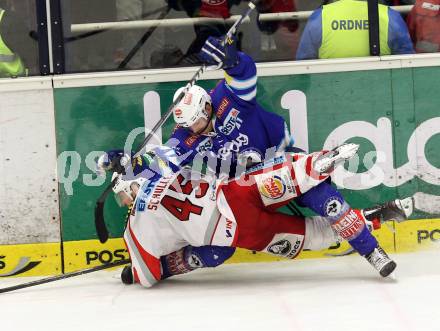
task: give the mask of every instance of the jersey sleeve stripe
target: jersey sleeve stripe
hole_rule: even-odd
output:
[[[255,98],[257,93],[257,89],[256,87],[250,92],[246,94],[242,94],[232,89],[230,86],[226,85],[227,88],[241,99],[246,101],[250,101],[254,99]]]
[[[241,80],[235,78],[229,75],[225,72],[224,74],[226,83],[232,88],[236,90],[243,90],[248,89],[254,87],[257,83],[257,76],[255,75],[247,79]]]
[[[135,268],[145,277],[139,277],[143,286],[147,285],[151,286],[158,282],[160,278],[160,260],[151,255],[142,248],[135,238],[130,227],[129,226],[125,232],[124,238],[131,255],[132,259],[133,265],[137,266],[138,264],[139,268]],[[142,278],[145,278],[148,284],[142,283]]]

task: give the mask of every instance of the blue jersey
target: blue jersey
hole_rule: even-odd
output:
[[[282,150],[291,143],[286,124],[281,116],[264,110],[256,101],[257,83],[256,67],[253,59],[246,54],[239,52],[239,63],[234,67],[225,71],[225,76],[210,93],[212,99],[213,111],[214,131],[206,135],[195,135],[187,128],[177,127],[171,137],[169,142],[174,143],[173,148],[177,155],[181,156],[180,165],[191,163],[197,155],[210,155],[226,164],[231,163],[233,168],[236,162],[250,157],[255,163],[266,158],[272,157],[277,150]]]

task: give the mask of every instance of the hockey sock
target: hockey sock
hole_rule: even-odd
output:
[[[349,207],[348,211],[338,220],[332,224],[332,228],[345,240],[347,240],[350,244],[359,254],[363,256],[368,254],[372,252],[378,245],[376,238],[371,234],[366,225],[365,220],[362,214],[359,210],[355,210]]]
[[[326,218],[330,223],[333,229],[337,232],[339,236],[348,241],[353,248],[362,255],[370,254],[378,244],[376,239],[369,231],[365,223],[365,219],[359,210],[352,209],[342,196],[333,186],[325,181],[298,198],[297,201],[301,204],[308,207],[318,214]]]
[[[211,246],[205,246],[197,247],[187,246],[177,251],[161,257],[162,274],[161,279],[165,279],[172,276],[186,273],[198,268],[215,267],[223,263],[235,253],[235,247]]]
[[[307,207],[312,210],[319,215],[325,217],[329,218],[330,223],[336,222],[339,218],[347,212],[349,208],[349,206],[345,201],[341,194],[328,182],[323,182],[316,186],[311,189],[299,197],[295,201],[301,205]]]

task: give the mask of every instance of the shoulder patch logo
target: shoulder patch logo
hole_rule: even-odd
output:
[[[229,106],[230,102],[228,98],[224,97],[221,101],[217,111],[216,115],[218,118],[222,118],[221,117],[227,108]]]
[[[189,147],[192,147],[195,142],[199,136],[197,135],[190,135],[189,137],[185,139],[184,143]]]
[[[269,177],[267,178],[262,181],[262,185],[259,186],[259,190],[261,194],[267,198],[272,199],[278,199],[282,197],[286,191],[286,186],[282,178],[278,176],[272,176],[274,177]]]
[[[267,250],[271,253],[277,255],[285,256],[286,255],[290,252],[292,247],[290,242],[287,240],[281,240],[277,242],[276,242],[268,247]]]

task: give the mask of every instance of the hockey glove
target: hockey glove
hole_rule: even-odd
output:
[[[96,173],[102,175],[107,171],[117,172],[120,173],[125,174],[125,166],[130,162],[130,158],[126,153],[125,155],[123,150],[110,150],[99,157],[97,161],[96,168]]]
[[[224,69],[228,69],[234,67],[238,62],[238,55],[236,47],[237,41],[235,35],[229,38],[228,37],[223,46],[222,43],[225,38],[224,36],[219,38],[215,37],[209,37],[206,41],[199,54],[199,56],[203,63],[207,65],[216,65],[220,68]]]

